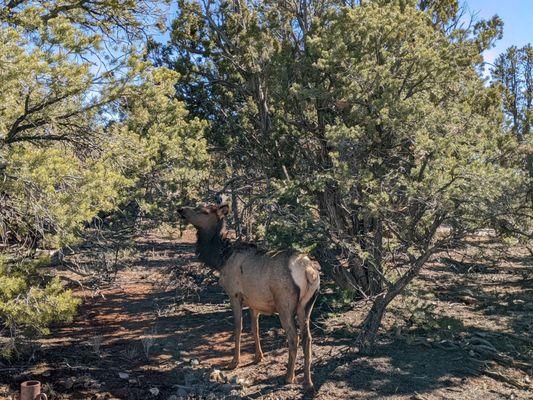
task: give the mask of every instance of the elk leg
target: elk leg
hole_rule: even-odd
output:
[[[286,311],[284,312],[280,312],[280,318],[282,326],[286,332],[288,341],[289,352],[289,356],[287,369],[286,380],[287,383],[294,383],[295,377],[295,362],[297,354],[298,341],[298,337],[294,317],[294,312]]]
[[[242,303],[240,298],[237,294],[231,301],[231,307],[233,312],[234,320],[234,336],[235,344],[234,353],[234,357],[232,361],[229,366],[230,369],[234,369],[238,367],[240,362],[240,345],[242,329]]]
[[[307,304],[300,304],[297,311],[298,321],[302,338],[302,342],[304,353],[304,386],[306,391],[313,391],[314,387],[311,376],[311,360],[312,356],[311,341],[312,341],[310,329],[310,316],[316,297],[316,293],[309,301]]]
[[[253,309],[250,309],[251,317],[251,324],[255,345],[255,357],[254,361],[257,363],[261,362],[263,358],[263,353],[261,348],[259,332],[259,312]]]

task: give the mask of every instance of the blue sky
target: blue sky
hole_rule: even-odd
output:
[[[488,63],[492,63],[497,56],[509,47],[513,45],[520,47],[533,42],[533,0],[466,0],[465,2],[471,12],[477,13],[478,17],[482,19],[486,19],[491,17],[496,14],[500,16],[504,23],[504,29],[503,38],[497,42],[495,47],[487,51],[484,55],[485,59]]]

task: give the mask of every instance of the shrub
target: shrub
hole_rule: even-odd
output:
[[[54,323],[72,321],[81,300],[73,296],[71,290],[65,290],[59,278],[55,277],[47,282],[37,274],[37,268],[41,267],[48,260],[40,259],[35,261],[9,262],[5,257],[0,259],[0,334],[6,332],[9,340],[0,349],[0,356],[6,358],[12,358],[18,350],[15,344],[23,337],[31,339],[41,335],[50,333],[49,326]],[[34,284],[40,280],[41,284]]]

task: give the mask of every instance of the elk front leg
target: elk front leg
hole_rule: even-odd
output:
[[[234,369],[238,367],[240,362],[240,345],[242,329],[242,302],[239,296],[235,294],[235,297],[231,301],[231,307],[233,312],[234,320],[234,336],[235,344],[234,353],[234,357],[232,361],[229,366],[230,369]]]
[[[254,361],[257,363],[261,362],[263,358],[263,354],[260,343],[259,328],[259,312],[250,308],[251,318],[251,324],[255,345],[255,356]]]

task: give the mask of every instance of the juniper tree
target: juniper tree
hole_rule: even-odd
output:
[[[500,162],[507,154],[516,152],[513,139],[500,130],[502,118],[498,88],[488,87],[478,73],[483,53],[501,34],[502,23],[498,17],[463,26],[457,1],[379,1],[352,2],[336,1],[238,2],[181,0],[169,44],[154,54],[157,61],[183,73],[177,86],[180,97],[188,102],[198,116],[210,120],[209,141],[224,148],[232,165],[253,181],[256,177],[269,181],[270,197],[263,233],[272,245],[313,249],[340,286],[373,298],[373,305],[363,325],[360,342],[364,346],[372,343],[388,303],[415,277],[433,254],[458,242],[478,228],[491,225],[495,215],[509,217],[513,212],[510,199],[517,194],[526,176],[513,165]]]
[[[521,48],[513,46],[497,57],[492,70],[492,77],[494,81],[500,83],[503,88],[503,101],[504,111],[509,123],[510,128],[520,141],[526,140],[531,133],[531,124],[533,109],[533,79],[532,75],[533,67],[533,47],[529,44]]]
[[[493,82],[500,85],[502,92],[502,101],[504,116],[504,129],[508,129],[514,134],[521,145],[525,167],[528,170],[530,179],[533,179],[533,158],[531,149],[532,133],[533,103],[533,47],[529,44],[519,48],[513,46],[509,48],[503,53],[499,55],[494,64],[492,71]],[[524,191],[529,192],[530,204],[533,204],[533,194],[530,187],[526,187]]]
[[[112,211],[122,204],[147,201],[138,186],[146,185],[146,176],[152,176],[151,186],[159,186],[162,198],[168,198],[167,189],[175,195],[189,190],[201,179],[205,150],[202,146],[202,123],[186,122],[184,105],[172,99],[176,74],[142,61],[145,34],[154,32],[158,21],[157,1],[106,0],[101,2],[81,1],[0,1],[0,198],[0,237],[26,244],[56,247],[71,243],[79,229],[99,213]],[[155,202],[153,194],[148,202]],[[147,159],[138,159],[141,154]]]
[[[154,32],[158,14],[154,8],[159,2],[130,0],[76,1],[0,0],[0,241],[24,248],[61,248],[77,241],[80,231],[95,217],[114,212],[134,202],[146,213],[169,214],[173,198],[194,193],[205,172],[207,156],[203,132],[205,124],[198,120],[187,120],[184,104],[175,99],[176,72],[156,67],[143,60],[145,34]],[[20,333],[46,333],[48,324],[72,319],[79,301],[63,288],[58,278],[48,281],[38,275],[43,263],[24,262],[15,257],[0,257],[0,336],[7,332],[14,338]],[[10,347],[5,355],[12,354]]]

